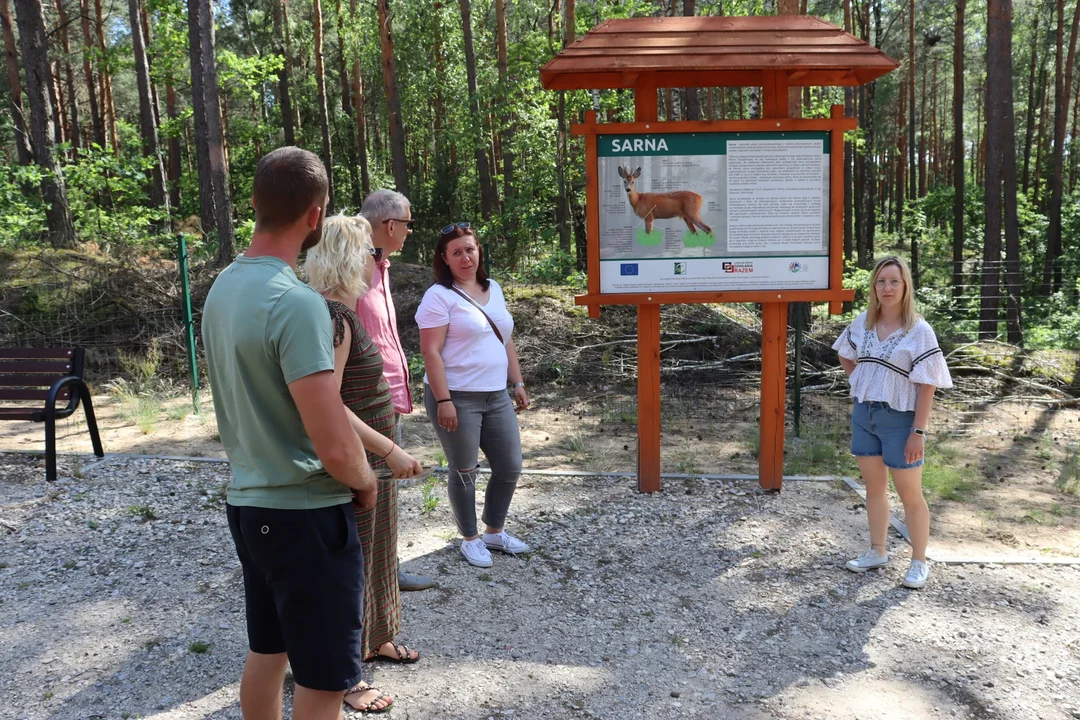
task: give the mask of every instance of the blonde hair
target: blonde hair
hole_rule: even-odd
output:
[[[904,293],[901,300],[901,311],[902,327],[906,330],[911,330],[920,317],[916,311],[912,276],[909,267],[903,259],[897,256],[887,256],[878,261],[873,270],[870,281],[870,300],[865,323],[867,329],[873,328],[879,319],[880,305],[877,296],[876,282],[880,274],[886,267],[894,266],[899,269],[904,286]]]
[[[304,274],[307,284],[321,294],[339,294],[360,297],[370,289],[363,275],[373,249],[371,225],[364,217],[339,214],[325,220],[322,239],[318,244],[308,250],[304,267]]]

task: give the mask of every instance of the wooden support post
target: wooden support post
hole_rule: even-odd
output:
[[[786,408],[786,368],[787,302],[762,303],[762,349],[761,358],[762,376],[759,433],[759,484],[765,489],[778,491],[782,488]],[[763,88],[763,102],[764,118],[779,119],[789,117],[788,98],[788,78],[785,71],[766,72]]]
[[[787,304],[781,301],[762,304],[762,350],[761,354],[762,376],[759,433],[759,484],[767,490],[780,490],[782,486],[786,406],[786,370]]]
[[[640,492],[654,492],[660,489],[661,408],[660,403],[660,305],[638,305],[638,464],[637,471]],[[640,122],[656,122],[658,115],[657,80],[654,74],[644,74],[639,77],[635,86],[635,121]]]
[[[638,480],[640,492],[657,492],[660,488],[661,408],[660,381],[660,305],[638,305]]]
[[[597,140],[595,135],[586,136],[586,206],[587,286],[589,294],[595,296],[600,295],[600,282],[599,193]],[[585,112],[585,126],[595,126],[597,113],[594,109]],[[600,317],[600,304],[588,305],[589,317],[595,319]]]
[[[844,206],[843,200],[844,188],[844,131],[835,128],[831,131],[830,154],[830,208],[830,280],[829,284],[830,290],[840,290],[843,285],[843,258]],[[844,105],[832,105],[830,117],[841,120],[844,116]],[[829,313],[835,315],[842,313],[842,303],[837,300],[829,302]]]

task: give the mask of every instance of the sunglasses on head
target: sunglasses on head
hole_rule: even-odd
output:
[[[408,230],[414,230],[414,220],[408,220],[391,218],[381,221],[384,223],[388,223],[392,221],[402,223],[404,223]]]
[[[463,230],[468,230],[471,228],[471,224],[468,222],[459,222],[447,226],[443,228],[439,233],[444,235],[452,233],[457,228]]]
[[[369,254],[377,261],[382,260],[383,250],[381,247],[373,247],[369,250]]]

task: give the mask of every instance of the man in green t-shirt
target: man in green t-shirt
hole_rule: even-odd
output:
[[[350,422],[334,376],[332,328],[325,301],[297,278],[294,268],[300,253],[320,242],[329,182],[321,160],[311,152],[286,146],[261,158],[256,169],[252,199],[256,220],[251,246],[216,278],[204,306],[202,332],[220,436],[234,473],[227,494],[227,518],[243,570],[249,652],[241,681],[240,700],[244,718],[281,718],[285,663],[290,662],[295,679],[294,716],[299,720],[338,719],[344,692],[360,681],[364,577],[364,559],[351,506],[353,491],[362,507],[374,506],[377,482]]]

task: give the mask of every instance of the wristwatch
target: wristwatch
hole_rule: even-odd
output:
[[[515,389],[519,387],[524,387],[524,382],[520,381],[516,382],[515,382],[511,385],[512,389]]]
[[[912,431],[914,434],[922,436],[925,438],[927,434],[926,430],[921,428],[913,428]]]

